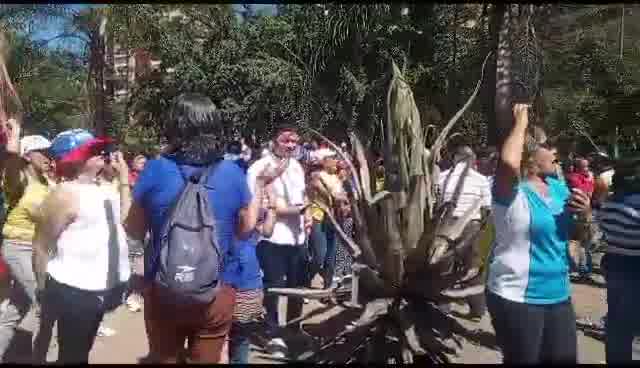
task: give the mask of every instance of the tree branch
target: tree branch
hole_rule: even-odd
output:
[[[440,152],[447,137],[452,128],[464,113],[471,105],[478,93],[482,84],[483,79],[486,65],[489,58],[492,54],[490,51],[485,58],[481,70],[481,75],[479,80],[477,83],[474,91],[465,104],[449,121],[443,129],[438,137],[435,142],[432,149],[433,165],[440,160]]]

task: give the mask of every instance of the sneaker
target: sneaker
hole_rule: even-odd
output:
[[[274,357],[282,358],[286,357],[287,350],[287,346],[282,338],[273,338],[267,343],[266,347],[266,351]]]
[[[115,330],[105,326],[101,325],[98,330],[98,331],[97,335],[101,337],[110,337],[115,335],[116,333],[116,331]]]
[[[127,298],[126,303],[128,310],[132,312],[137,312],[141,311],[142,307],[135,296],[132,295]]]
[[[271,353],[271,356],[275,358],[285,359],[286,357],[285,353],[284,353],[280,351],[275,351],[277,352]]]

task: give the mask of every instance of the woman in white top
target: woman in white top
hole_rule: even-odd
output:
[[[109,143],[109,139],[96,139],[88,132],[81,130],[73,130],[59,134],[52,143],[50,150],[56,161],[56,169],[60,177],[65,179],[48,197],[43,204],[43,219],[37,230],[33,244],[34,250],[34,271],[44,310],[57,320],[58,326],[59,363],[86,363],[104,313],[114,308],[121,303],[124,286],[130,275],[127,240],[121,221],[122,215],[119,211],[125,207],[119,201],[129,196],[124,194],[120,199],[115,191],[104,190],[100,185],[98,178],[105,165],[105,146]],[[121,170],[120,190],[129,191],[129,186],[126,170]]]

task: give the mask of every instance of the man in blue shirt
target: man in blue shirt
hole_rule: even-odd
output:
[[[184,347],[185,339],[189,339],[189,361],[196,363],[219,363],[223,345],[230,328],[235,302],[234,278],[238,276],[238,259],[231,250],[234,236],[242,238],[250,234],[256,224],[258,211],[264,186],[274,180],[280,173],[268,167],[258,175],[257,189],[252,197],[243,170],[233,162],[221,159],[225,142],[220,140],[224,135],[218,110],[208,97],[197,94],[184,94],[177,97],[168,118],[166,133],[171,149],[157,159],[147,163],[134,188],[132,206],[125,225],[130,237],[142,239],[147,230],[151,230],[151,244],[145,255],[145,280],[148,286],[144,292],[145,304],[145,319],[149,341],[149,357],[152,362],[163,363],[176,363]],[[168,211],[184,188],[185,183],[182,173],[187,176],[214,166],[207,183],[218,239],[223,256],[220,290],[210,305],[204,307],[175,305],[154,281],[161,229],[167,219]]]

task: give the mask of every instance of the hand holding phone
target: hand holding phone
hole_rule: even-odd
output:
[[[567,203],[568,209],[572,212],[577,213],[581,213],[590,210],[590,199],[588,195],[581,190],[577,188],[571,188],[571,195]]]

